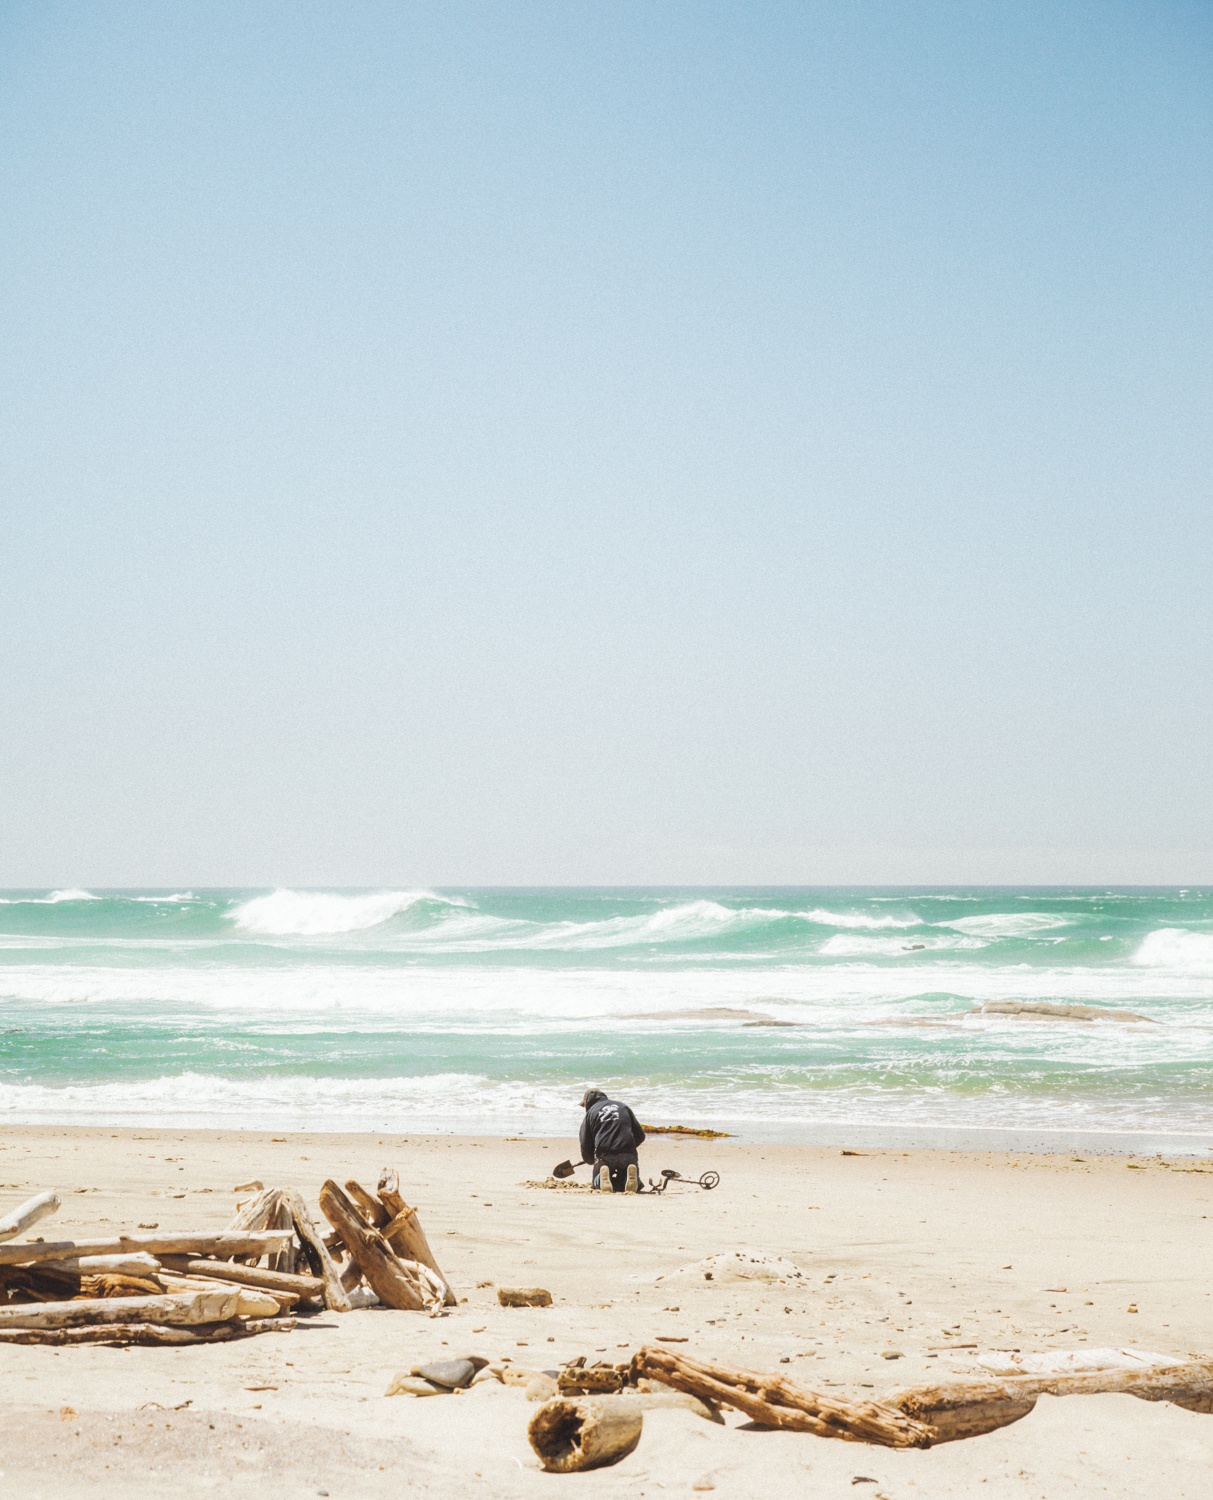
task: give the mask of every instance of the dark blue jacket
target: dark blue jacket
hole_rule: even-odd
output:
[[[606,1156],[631,1152],[645,1140],[645,1134],[632,1110],[626,1104],[611,1100],[604,1095],[590,1105],[585,1113],[580,1132],[580,1143],[583,1160],[592,1163]]]

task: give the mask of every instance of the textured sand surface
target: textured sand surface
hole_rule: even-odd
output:
[[[49,1239],[140,1226],[220,1228],[233,1213],[235,1185],[253,1179],[298,1185],[313,1204],[323,1178],[372,1180],[391,1161],[463,1303],[440,1319],[376,1309],[310,1320],[293,1333],[191,1349],[47,1349],[0,1346],[0,1484],[16,1496],[397,1495],[685,1494],[916,1497],[1209,1496],[1213,1491],[1213,1418],[1119,1396],[1043,1399],[1028,1419],[987,1437],[910,1454],[743,1428],[736,1413],[722,1429],[680,1412],[649,1412],[639,1449],[615,1468],[572,1477],[542,1475],[524,1437],[531,1408],[520,1389],[491,1386],[429,1400],[383,1396],[392,1375],[425,1357],[473,1352],[543,1369],[577,1354],[618,1361],[658,1335],[688,1340],[681,1348],[756,1368],[775,1368],[812,1386],[868,1394],[971,1369],[978,1353],[1126,1346],[1180,1356],[1213,1354],[1213,1173],[1197,1162],[883,1151],[844,1156],[836,1150],[654,1140],[643,1151],[645,1170],[720,1171],[715,1193],[685,1187],[651,1199],[530,1188],[573,1143],[406,1137],[16,1128],[0,1134],[0,1212],[42,1186],[63,1192],[64,1210],[38,1227]],[[804,1274],[778,1282],[701,1274],[699,1260],[736,1249],[785,1258]],[[546,1285],[556,1300],[549,1309],[500,1309],[495,1285]]]

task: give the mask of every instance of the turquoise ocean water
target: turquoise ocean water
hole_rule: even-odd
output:
[[[782,889],[329,891],[7,891],[0,902],[0,1121],[571,1135],[587,1082],[622,1093],[647,1120],[716,1126],[752,1140],[1029,1144],[1202,1151],[1213,1148],[1213,891],[1193,889]],[[1147,1018],[1097,1021],[981,1012],[991,1002],[1104,1007]]]

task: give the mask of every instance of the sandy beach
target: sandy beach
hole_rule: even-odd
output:
[[[1207,1271],[1213,1216],[1213,1168],[1199,1160],[828,1149],[655,1139],[643,1151],[645,1170],[720,1171],[715,1192],[677,1186],[662,1197],[610,1196],[538,1187],[571,1141],[10,1127],[0,1139],[0,1207],[49,1186],[64,1194],[54,1237],[156,1224],[162,1228],[222,1228],[234,1210],[237,1183],[296,1184],[312,1203],[325,1177],[370,1179],[392,1162],[461,1301],[441,1319],[377,1308],[307,1319],[294,1332],[193,1349],[0,1348],[4,1487],[16,1496],[231,1495],[552,1494],[563,1487],[594,1495],[811,1493],[825,1497],[992,1496],[1206,1496],[1213,1457],[1213,1419],[1126,1396],[1043,1398],[1029,1418],[996,1433],[924,1452],[902,1452],[744,1428],[736,1412],[720,1428],[682,1411],[648,1412],[639,1448],[614,1468],[564,1478],[542,1473],[525,1437],[530,1407],[521,1388],[487,1384],[452,1398],[384,1397],[392,1376],[424,1358],[471,1352],[540,1370],[578,1356],[616,1361],[654,1339],[687,1340],[677,1348],[757,1369],[777,1369],[822,1390],[874,1394],[952,1373],[979,1372],[998,1352],[1125,1347],[1185,1357],[1213,1351],[1213,1304]],[[703,1275],[699,1261],[737,1249],[784,1258],[802,1273],[779,1281]],[[494,1293],[498,1284],[547,1286],[552,1308],[501,1309]]]

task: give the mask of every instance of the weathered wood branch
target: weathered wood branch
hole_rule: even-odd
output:
[[[77,1275],[93,1275],[110,1274],[153,1277],[160,1269],[160,1261],[149,1253],[140,1251],[127,1254],[101,1255],[89,1255],[67,1260],[43,1262],[42,1269],[51,1272],[58,1272]]]
[[[346,1192],[356,1205],[365,1221],[372,1227],[382,1230],[391,1216],[383,1203],[359,1184],[356,1180],[350,1179],[345,1184]]]
[[[417,1210],[406,1203],[400,1192],[398,1172],[395,1168],[385,1167],[380,1174],[377,1185],[378,1194],[389,1220],[382,1233],[400,1258],[416,1261],[430,1268],[440,1280],[444,1289],[443,1299],[446,1306],[457,1306],[457,1297],[437,1262],[417,1215]]]
[[[63,1328],[91,1324],[114,1324],[144,1322],[176,1326],[227,1321],[240,1316],[266,1317],[277,1315],[278,1305],[270,1295],[248,1289],[234,1288],[230,1291],[201,1291],[185,1294],[21,1304],[0,1308],[0,1329]]]
[[[226,1341],[264,1333],[290,1331],[297,1325],[294,1318],[257,1318],[198,1325],[190,1327],[140,1323],[46,1329],[0,1329],[0,1343],[35,1345],[183,1345]]]
[[[643,1411],[638,1401],[620,1397],[585,1397],[581,1398],[557,1398],[543,1404],[528,1423],[528,1437],[545,1470],[560,1473],[574,1472],[605,1466],[620,1460],[636,1447],[643,1429]]]
[[[754,1421],[773,1427],[893,1447],[928,1447],[933,1439],[929,1428],[888,1403],[839,1401],[776,1375],[759,1373],[698,1360],[662,1347],[645,1346],[636,1355],[631,1364],[634,1375],[647,1377],[710,1402],[740,1410]]]
[[[161,1261],[167,1269],[180,1273],[209,1277],[215,1280],[236,1283],[273,1292],[288,1293],[299,1297],[320,1298],[323,1293],[323,1282],[319,1277],[281,1272],[259,1267],[247,1266],[207,1258],[167,1255]]]
[[[127,1254],[140,1251],[156,1256],[169,1253],[214,1255],[224,1257],[240,1254],[271,1254],[290,1239],[290,1230],[166,1234],[162,1233],[129,1234],[112,1237],[46,1242],[12,1243],[0,1246],[0,1265],[28,1264],[75,1259],[89,1255]]]
[[[425,1299],[418,1284],[378,1232],[365,1223],[354,1204],[331,1178],[322,1185],[319,1198],[321,1210],[343,1239],[352,1260],[357,1265],[368,1284],[385,1306],[405,1310],[423,1310]]]
[[[289,1213],[311,1273],[322,1280],[325,1306],[334,1312],[349,1312],[351,1306],[349,1297],[343,1285],[337,1268],[300,1194],[293,1188],[282,1189],[284,1203]]]
[[[58,1211],[61,1204],[58,1193],[48,1190],[34,1196],[0,1218],[0,1242],[7,1241],[24,1232],[45,1217]]]
[[[1012,1423],[1030,1413],[1040,1395],[1130,1394],[1149,1401],[1167,1401],[1197,1412],[1213,1413],[1213,1361],[1199,1361],[1145,1369],[1092,1371],[1050,1375],[1028,1375],[972,1380],[958,1380],[908,1388],[883,1399],[930,1430],[935,1444],[983,1434]]]

